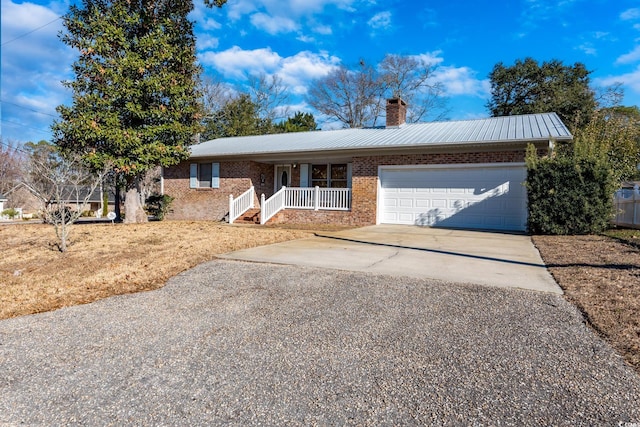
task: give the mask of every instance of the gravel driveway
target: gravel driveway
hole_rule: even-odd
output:
[[[214,424],[263,425],[457,425],[615,425],[640,422],[640,377],[584,325],[580,314],[560,296],[522,290],[447,284],[433,281],[299,267],[214,260],[172,279],[163,290],[118,297],[54,312],[0,321],[0,425],[36,424],[49,425],[209,425]]]

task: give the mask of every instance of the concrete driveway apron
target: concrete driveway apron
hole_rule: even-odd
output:
[[[378,225],[336,232],[317,233],[315,237],[248,249],[225,254],[221,258],[245,261],[298,265],[411,277],[503,287],[512,287],[561,294],[562,291],[547,270],[537,250],[533,245],[529,236],[516,234],[394,225]]]

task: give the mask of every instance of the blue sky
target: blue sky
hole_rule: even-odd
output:
[[[559,58],[567,65],[582,61],[592,72],[593,85],[601,87],[621,82],[625,91],[624,105],[640,105],[640,5],[637,0],[506,0],[501,2],[482,0],[418,1],[402,0],[230,0],[222,10],[206,9],[200,0],[195,0],[197,9],[193,12],[198,40],[198,56],[206,75],[214,75],[241,88],[247,83],[247,76],[263,73],[267,75],[278,74],[290,92],[290,109],[316,113],[305,102],[304,95],[311,81],[324,76],[341,63],[350,66],[362,60],[375,65],[388,53],[420,56],[438,65],[435,79],[444,84],[448,96],[449,120],[486,117],[488,113],[485,107],[489,94],[488,74],[498,61],[510,66],[517,59],[530,56],[540,61]],[[49,128],[56,115],[55,106],[70,102],[70,94],[59,82],[72,77],[70,68],[77,54],[61,43],[56,35],[63,29],[59,17],[67,11],[69,2],[1,0],[2,16],[1,125],[2,138],[25,142],[51,138]],[[324,118],[317,116],[325,129],[337,126]]]

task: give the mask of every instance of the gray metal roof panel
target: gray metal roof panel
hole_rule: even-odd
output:
[[[573,137],[555,113],[500,117],[472,120],[406,124],[396,128],[375,128],[349,129],[224,138],[208,141],[191,147],[192,158],[279,153],[289,153],[332,150],[351,150],[371,148],[431,147],[440,145],[520,142],[551,139],[569,140]]]

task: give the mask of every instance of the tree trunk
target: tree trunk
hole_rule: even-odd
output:
[[[125,197],[125,214],[124,223],[144,223],[148,222],[148,218],[141,201],[141,184],[140,180],[136,178],[127,184],[127,189]]]
[[[121,189],[117,179],[116,177],[115,186],[115,194],[114,198],[115,202],[115,208],[114,206],[116,217],[116,222],[122,222],[121,211],[121,204],[122,200],[121,195]]]

